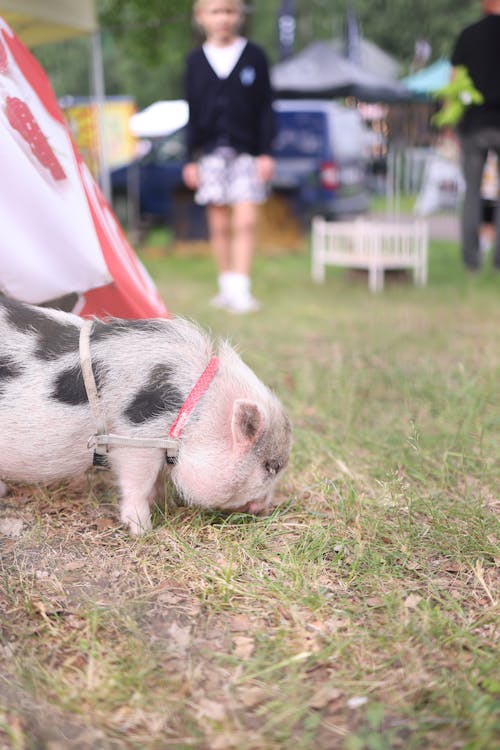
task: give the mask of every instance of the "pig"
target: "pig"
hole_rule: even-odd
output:
[[[279,399],[266,387],[226,341],[215,342],[195,324],[181,318],[133,320],[94,320],[90,335],[91,368],[108,433],[135,438],[166,437],[190,391],[216,354],[219,367],[191,412],[178,439],[176,463],[167,463],[165,448],[109,445],[106,459],[119,487],[121,520],[135,536],[151,529],[150,507],[155,500],[158,481],[165,467],[184,504],[229,512],[264,514],[272,507],[273,490],[289,459],[291,440],[291,424]],[[0,494],[7,492],[6,480],[43,484],[81,474],[93,464],[94,453],[88,438],[96,433],[96,425],[84,381],[79,351],[79,338],[83,320],[72,313],[36,307],[0,296]]]

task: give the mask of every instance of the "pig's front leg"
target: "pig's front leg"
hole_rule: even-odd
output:
[[[8,492],[8,487],[1,479],[0,481],[0,497],[4,497]]]
[[[157,479],[164,465],[165,455],[162,450],[150,449],[114,449],[110,456],[112,465],[118,480],[121,495],[120,514],[121,521],[126,524],[133,535],[141,535],[152,528],[150,514],[150,504],[154,501],[155,490]]]

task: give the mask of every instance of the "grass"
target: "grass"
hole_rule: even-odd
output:
[[[157,513],[154,531],[138,541],[129,538],[116,522],[116,495],[105,474],[94,475],[48,489],[18,486],[2,503],[2,518],[23,523],[12,536],[0,535],[0,748],[177,748],[268,750],[290,747],[325,750],[455,749],[492,750],[500,745],[498,655],[499,363],[499,277],[487,269],[472,279],[464,274],[454,244],[434,241],[431,248],[429,285],[423,290],[404,282],[389,284],[381,296],[369,295],[365,280],[331,269],[323,286],[310,283],[308,253],[257,258],[254,289],[265,309],[261,314],[234,318],[208,307],[215,273],[208,257],[144,257],[169,307],[236,343],[243,357],[281,396],[295,425],[292,463],[280,486],[281,507],[269,518],[229,517],[180,508]]]

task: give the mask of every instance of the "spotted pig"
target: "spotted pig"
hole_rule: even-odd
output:
[[[274,485],[288,462],[291,440],[290,422],[278,398],[263,384],[226,342],[213,342],[202,330],[181,318],[168,319],[95,321],[90,338],[91,368],[109,433],[136,438],[165,437],[211,357],[218,357],[218,370],[188,417],[178,443],[176,462],[167,466],[165,449],[112,445],[106,457],[119,486],[121,519],[135,535],[151,529],[150,508],[155,499],[155,486],[165,467],[185,504],[207,508],[254,513],[265,513],[272,504]],[[87,444],[96,427],[82,373],[78,342],[83,319],[70,313],[31,306],[0,296],[0,480],[42,483],[78,475],[93,464],[93,449]],[[0,482],[0,492],[7,492],[4,482]]]

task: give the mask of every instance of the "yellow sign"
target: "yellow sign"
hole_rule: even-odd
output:
[[[108,97],[104,104],[104,149],[107,165],[112,168],[130,161],[136,154],[136,139],[129,130],[129,118],[137,111],[134,99],[130,97]],[[94,176],[98,176],[99,168],[99,133],[97,105],[87,98],[75,98],[66,102],[63,100],[60,104],[75,141],[84,161]]]

